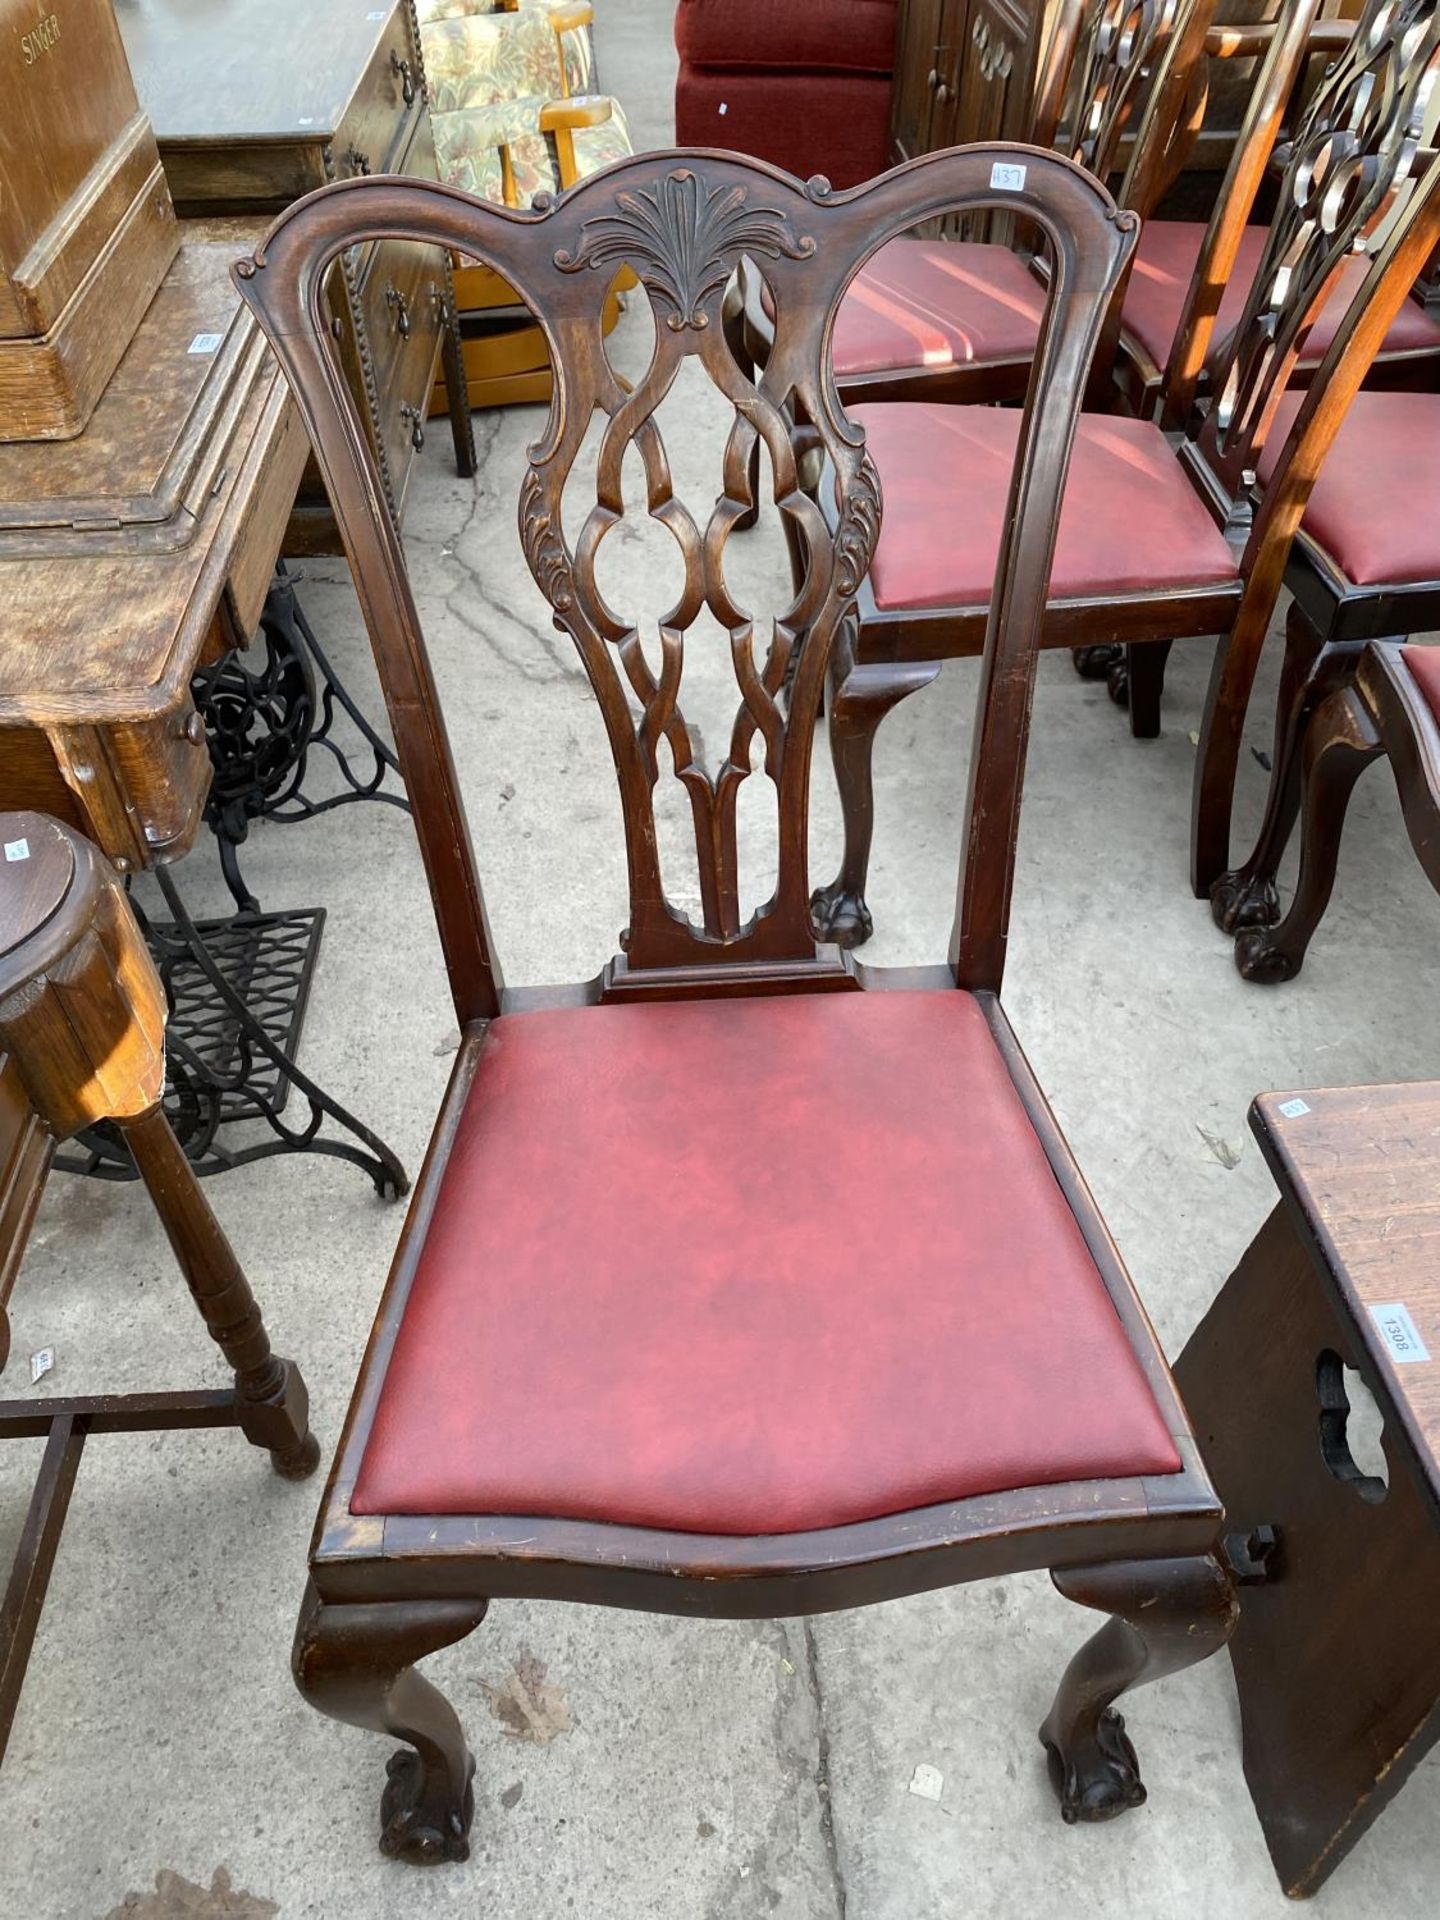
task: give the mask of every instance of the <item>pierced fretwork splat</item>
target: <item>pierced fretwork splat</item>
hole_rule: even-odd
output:
[[[1193,0],[1101,0],[1085,29],[1070,76],[1062,119],[1065,151],[1103,179],[1117,168],[1121,138],[1143,101],[1145,87],[1178,23],[1191,11]]]
[[[750,943],[765,953],[812,951],[803,877],[803,841],[786,833],[788,782],[806,781],[817,694],[838,618],[866,569],[878,524],[878,484],[872,467],[835,434],[832,449],[849,469],[838,537],[832,535],[801,485],[787,415],[795,394],[755,380],[736,360],[720,318],[724,294],[742,259],[805,261],[815,252],[815,239],[745,186],[706,184],[687,168],[676,168],[651,187],[617,195],[612,209],[582,224],[574,249],[557,249],[553,262],[566,275],[631,268],[651,302],[657,325],[650,364],[632,388],[624,387],[604,355],[576,356],[584,384],[566,393],[564,423],[554,444],[536,450],[521,489],[521,536],[534,576],[577,645],[605,715],[627,809],[633,910],[626,944],[634,964],[664,964],[692,954],[695,942]],[[658,621],[658,671],[637,625],[607,602],[595,575],[601,544],[625,517],[622,470],[633,447],[644,470],[646,513],[673,538],[685,571],[680,598]],[[758,442],[769,456],[777,509],[792,525],[808,569],[790,605],[765,620],[740,603],[726,578],[726,549],[737,525],[752,515]],[[734,411],[718,474],[719,490],[703,527],[676,492],[657,414],[691,359]],[[725,757],[713,771],[704,767],[681,701],[687,635],[706,610],[726,633],[738,698]],[[763,773],[776,787],[782,831],[775,895],[741,926],[737,794],[750,773],[756,735],[763,744]],[[666,896],[660,870],[654,809],[663,741],[690,803],[703,920],[697,928]],[[560,504],[596,408],[606,417],[597,460],[594,504],[569,539]],[[799,655],[821,654],[820,672],[798,677]],[[788,714],[779,695],[793,673],[794,686]]]
[[[1284,167],[1279,201],[1242,318],[1235,330],[1207,428],[1220,461],[1237,475],[1252,464],[1251,449],[1263,440],[1309,322],[1350,254],[1365,249],[1411,173],[1440,67],[1440,13],[1432,0],[1368,0],[1349,44],[1330,67],[1302,115],[1291,144],[1277,154]]]

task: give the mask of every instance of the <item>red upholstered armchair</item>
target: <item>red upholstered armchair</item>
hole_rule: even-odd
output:
[[[852,186],[886,169],[897,0],[678,0],[675,29],[680,65],[676,94],[676,137],[679,144],[730,148],[762,158],[804,177],[821,172],[837,187]]]

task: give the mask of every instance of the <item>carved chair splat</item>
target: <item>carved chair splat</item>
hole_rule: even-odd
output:
[[[1202,898],[1229,866],[1230,815],[1241,732],[1254,673],[1316,477],[1389,330],[1435,243],[1436,172],[1419,144],[1440,61],[1440,16],[1431,0],[1370,0],[1351,40],[1309,102],[1291,143],[1277,212],[1251,292],[1215,375],[1215,404],[1196,410],[1178,452],[1153,421],[1082,417],[1057,546],[1042,644],[1090,654],[1124,646],[1120,684],[1137,737],[1157,735],[1165,660],[1175,640],[1222,635],[1201,731],[1191,822],[1191,881]],[[838,875],[813,900],[819,930],[845,947],[862,943],[872,928],[865,892],[873,828],[872,759],[876,729],[897,703],[935,678],[943,661],[980,651],[998,519],[988,483],[1013,441],[1013,418],[1001,409],[897,402],[856,407],[892,512],[832,663],[831,748],[845,823],[845,849]],[[1366,245],[1399,199],[1400,213],[1363,276],[1306,395],[1285,395],[1309,327],[1357,249]],[[1272,60],[1298,59],[1303,43],[1276,39]]]
[[[1145,1313],[999,1006],[1036,644],[1069,442],[1106,304],[1133,244],[1134,223],[1077,167],[1029,149],[977,148],[926,157],[845,195],[728,154],[639,155],[532,213],[501,211],[440,186],[377,180],[328,188],[287,213],[237,280],[291,380],[335,502],[397,735],[463,1040],[355,1395],[317,1529],[294,1658],[298,1685],[323,1712],[401,1738],[382,1806],[382,1848],[417,1861],[465,1856],[473,1769],[457,1719],[413,1663],[477,1626],[491,1600],[516,1594],[739,1619],[837,1608],[1026,1567],[1052,1566],[1065,1591],[1123,1622],[1076,1656],[1044,1733],[1067,1818],[1106,1818],[1144,1797],[1114,1702],[1122,1691],[1222,1645],[1231,1617],[1229,1582],[1212,1553],[1220,1516]],[[815,943],[805,862],[811,744],[834,637],[853,606],[880,528],[875,470],[826,373],[825,342],[848,280],[873,250],[917,220],[1005,206],[1047,238],[1049,311],[1021,429],[982,672],[956,925],[948,963],[889,977]],[[321,317],[324,274],[339,248],[382,235],[457,248],[516,286],[550,336],[556,398],[518,484],[520,532],[533,575],[594,685],[621,789],[629,863],[626,950],[588,986],[521,993],[501,989],[438,699],[398,543]],[[647,512],[672,535],[685,567],[680,599],[649,637],[599,591],[596,555],[624,510],[619,473],[631,445],[645,467]],[[800,564],[794,596],[768,626],[736,602],[725,572],[727,540],[750,511],[757,438]],[[673,486],[656,409],[690,362],[729,403],[714,504],[695,514]],[[703,608],[726,634],[740,702],[723,765],[704,772],[682,713],[686,644]],[[735,796],[759,740],[779,811],[776,891],[747,919],[737,908]],[[687,794],[703,883],[698,920],[667,897],[655,853],[655,789],[664,741]],[[619,269],[635,272],[656,320],[651,365],[627,391],[606,364],[599,315]],[[767,277],[776,317],[774,348],[758,381],[734,359],[722,321],[742,259]],[[834,531],[801,485],[789,422],[803,418],[835,474]],[[888,1166],[886,1190],[836,1257],[833,1224],[865,1164]],[[594,414],[603,416],[593,500],[567,520],[566,484]],[[1020,161],[1024,189],[1001,195],[991,169]],[[1017,1330],[1038,1342],[1018,1384],[1012,1366]]]

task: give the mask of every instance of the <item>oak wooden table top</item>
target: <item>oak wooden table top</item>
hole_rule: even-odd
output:
[[[267,454],[299,418],[272,358],[240,307],[228,274],[231,263],[252,248],[268,222],[245,220],[184,222],[181,253],[84,434],[70,442],[0,446],[0,727],[32,725],[54,717],[90,723],[135,718],[163,711],[186,685],[225,585]]]
[[[1268,1094],[1252,1108],[1252,1126],[1295,1220],[1309,1241],[1341,1307],[1374,1360],[1390,1408],[1433,1491],[1440,1495],[1440,1081]]]
[[[303,423],[273,356],[235,292],[229,268],[253,249],[271,222],[264,216],[183,221],[181,250],[84,433],[71,441],[0,446],[0,807],[36,807],[83,831],[125,870],[180,856],[194,842],[209,785],[209,758],[189,687],[196,668],[246,640],[257,625],[309,449]]]

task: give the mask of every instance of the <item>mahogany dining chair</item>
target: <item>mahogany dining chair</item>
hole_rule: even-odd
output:
[[[496,209],[434,183],[376,179],[328,187],[285,213],[236,281],[291,381],[334,501],[385,690],[444,950],[462,1041],[322,1503],[293,1660],[299,1688],[321,1712],[401,1740],[382,1803],[381,1848],[416,1861],[464,1858],[473,1808],[472,1763],[457,1716],[414,1663],[476,1628],[490,1603],[518,1595],[732,1619],[815,1612],[1042,1566],[1063,1594],[1110,1617],[1069,1666],[1042,1734],[1065,1819],[1100,1820],[1139,1804],[1145,1793],[1115,1702],[1124,1691],[1214,1653],[1233,1620],[1232,1583],[1215,1550],[1222,1517],[1144,1311],[999,1001],[1037,644],[1058,506],[1084,380],[1136,227],[1094,180],[1056,155],[999,146],[941,153],[836,195],[741,157],[702,152],[641,154],[530,213]],[[806,870],[811,750],[829,652],[869,566],[882,515],[874,465],[823,373],[823,336],[853,272],[885,239],[923,219],[990,210],[1018,213],[1045,236],[1050,300],[1018,443],[984,654],[954,936],[945,962],[895,974],[862,967],[812,936]],[[595,694],[620,786],[630,912],[619,954],[589,984],[541,990],[503,987],[406,562],[324,320],[326,274],[340,250],[382,235],[453,248],[504,275],[545,327],[558,377],[549,416],[516,479],[520,541],[555,624],[573,640]],[[655,632],[607,601],[596,580],[604,541],[628,519],[620,478],[627,456],[644,470],[647,514],[675,540],[684,586]],[[749,510],[755,445],[807,563],[770,614],[741,603],[726,570],[729,535]],[[682,378],[709,382],[729,415],[702,497],[677,495],[657,412]],[[721,764],[708,766],[680,704],[700,616],[716,619],[740,699]],[[639,278],[655,320],[653,357],[632,385],[610,367],[599,324],[608,287],[624,267]],[[758,382],[734,358],[721,315],[741,258],[763,266],[775,313],[775,347]],[[736,801],[751,774],[775,796],[774,892],[743,913]],[[666,892],[656,790],[674,774],[687,792],[700,885],[698,922]],[[833,530],[800,483],[791,421],[808,418],[836,475]],[[598,421],[596,479],[576,461]]]

